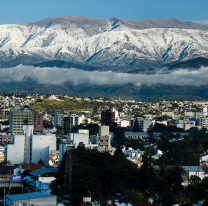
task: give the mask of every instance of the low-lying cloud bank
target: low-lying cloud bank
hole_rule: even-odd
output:
[[[66,82],[71,82],[75,85],[83,84],[94,85],[100,85],[98,86],[107,85],[118,85],[133,84],[137,86],[141,86],[142,84],[149,85],[155,85],[159,84],[168,85],[175,85],[179,86],[190,85],[195,86],[208,85],[208,67],[201,67],[200,69],[191,71],[187,69],[177,69],[173,71],[169,71],[165,69],[160,70],[155,74],[148,75],[146,74],[136,74],[118,73],[111,71],[104,72],[96,71],[91,72],[73,68],[69,69],[52,68],[42,68],[30,66],[20,65],[13,68],[0,69],[0,83],[7,82],[21,82],[29,78],[33,79],[35,81],[40,84],[49,84],[60,85]]]

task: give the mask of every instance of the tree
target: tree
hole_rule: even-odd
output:
[[[41,158],[38,162],[38,164],[42,164],[40,165],[44,166],[44,163],[42,159]]]
[[[167,132],[167,126],[163,124],[155,123],[153,127],[153,131],[155,132],[159,132],[163,133]]]
[[[183,190],[182,181],[183,183],[183,177],[184,171],[182,167],[176,166],[170,166],[168,167],[164,167],[163,169],[161,166],[157,176],[158,177],[156,186],[156,190],[159,195],[160,195],[162,204],[164,206],[171,206],[175,203],[176,199],[178,199],[180,194]]]
[[[190,135],[185,135],[184,138],[185,145],[186,143],[189,148],[191,141],[192,143],[192,139]]]
[[[114,132],[114,145],[118,145],[122,146],[125,145],[125,138],[124,129],[120,127],[117,127]]]
[[[136,118],[134,123],[133,132],[142,132],[142,130],[139,124],[139,122],[137,118]]]
[[[82,146],[78,146],[77,150],[72,150],[72,166],[73,164],[72,173],[72,188],[71,192],[72,202],[73,205],[78,205],[81,201],[83,196],[89,195],[89,191],[92,195],[92,200],[110,197],[115,197],[118,192],[123,196],[126,195],[125,191],[137,190],[139,183],[139,171],[135,165],[125,158],[120,148],[118,148],[114,156],[113,156],[106,152],[102,153],[96,150],[91,150],[87,149]],[[51,184],[52,194],[63,194],[64,177],[66,161],[66,155],[64,155],[58,171],[55,176],[56,178]]]
[[[140,182],[140,186],[142,191],[148,190],[148,188],[154,188],[155,184],[156,178],[154,170],[152,166],[153,160],[150,153],[146,152],[142,157],[142,165],[139,171],[140,178],[141,178]]]

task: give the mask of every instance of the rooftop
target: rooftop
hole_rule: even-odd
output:
[[[149,133],[145,132],[125,132],[125,135],[147,135]]]
[[[183,167],[185,171],[189,171],[194,172],[192,171],[197,172],[198,172],[198,166],[181,166]],[[199,172],[204,172],[203,168],[200,166],[199,168]]]
[[[11,195],[7,195],[6,198],[12,201],[18,200],[29,199],[42,198],[49,197],[53,197],[56,195],[47,194],[39,192],[34,192],[32,193],[27,193],[19,194]]]
[[[43,168],[42,167],[42,165],[40,164],[29,164],[25,165],[21,165],[22,167],[22,169],[31,170],[35,170]]]
[[[39,169],[31,172],[29,174],[34,176],[38,176],[46,173],[52,172],[56,172],[59,170],[56,168],[41,168],[43,169]]]

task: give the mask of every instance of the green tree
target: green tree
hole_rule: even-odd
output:
[[[137,118],[136,118],[134,123],[133,132],[142,132],[141,125],[140,127],[139,122]]]
[[[41,158],[38,162],[38,164],[42,164],[40,165],[44,166],[44,163],[42,159]]]
[[[167,126],[163,124],[155,123],[153,127],[153,131],[155,132],[159,132],[163,133],[167,132]]]
[[[72,150],[72,166],[73,164],[72,173],[72,192],[71,190],[72,197],[72,201],[73,205],[78,205],[81,201],[83,196],[89,195],[89,191],[92,195],[92,200],[98,199],[110,197],[116,197],[116,193],[120,193],[125,197],[125,191],[136,190],[139,184],[139,171],[135,165],[125,158],[120,148],[117,149],[114,156],[113,156],[106,152],[102,153],[96,150],[92,150],[86,149],[82,146],[77,147],[79,148]],[[66,162],[66,156],[64,155],[58,171],[56,175],[56,179],[51,184],[52,194],[63,194],[64,177]]]
[[[174,204],[179,197],[181,193],[183,190],[182,181],[183,183],[183,177],[184,171],[182,167],[176,166],[171,166],[167,167],[161,168],[160,169],[158,173],[158,177],[156,186],[156,190],[160,196],[161,198],[162,205],[166,206],[170,206]]]
[[[146,152],[142,157],[142,165],[139,171],[140,178],[140,188],[143,192],[149,188],[154,188],[155,184],[156,178],[154,170],[152,166],[153,161],[152,157],[150,153]]]

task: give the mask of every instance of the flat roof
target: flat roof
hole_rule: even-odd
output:
[[[190,172],[198,172],[198,166],[182,166],[185,171]],[[157,170],[161,169],[160,168],[159,165],[153,165],[153,168]],[[199,172],[204,172],[203,168],[200,166],[199,167]],[[170,165],[169,167],[171,167]]]
[[[125,132],[125,135],[148,135],[148,133],[146,132]]]
[[[59,170],[56,168],[41,168],[43,169],[39,169],[31,172],[28,174],[35,176],[39,176],[39,175],[51,172],[56,172]]]
[[[182,166],[186,172],[187,171],[194,172],[192,171],[197,172],[198,172],[198,169],[199,169],[199,172],[204,172],[203,168],[200,166],[199,167],[199,168],[197,167],[199,166]]]
[[[40,198],[51,197],[55,197],[55,195],[48,194],[39,192],[34,192],[32,193],[25,193],[21,194],[7,195],[6,196],[7,199],[13,201],[17,200],[32,199]]]

